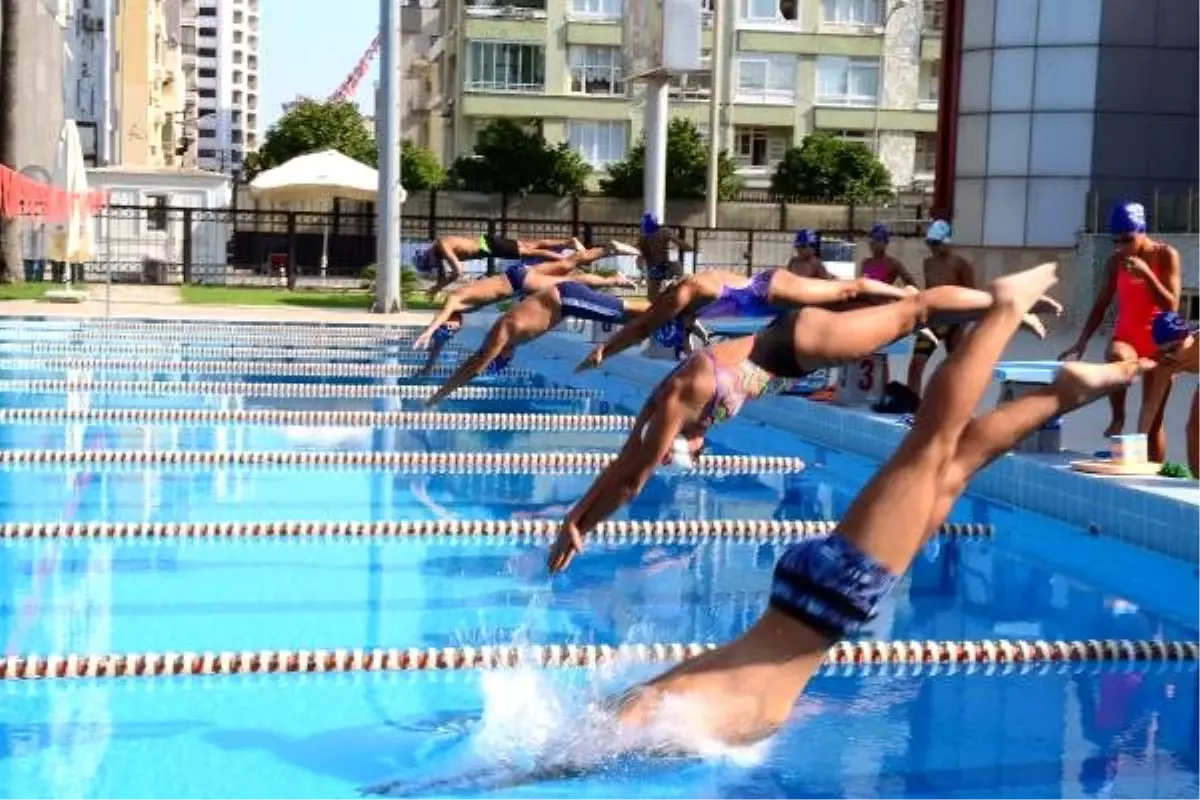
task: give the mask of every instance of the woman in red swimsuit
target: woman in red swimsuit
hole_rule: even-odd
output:
[[[1082,331],[1075,343],[1059,356],[1063,361],[1082,357],[1088,342],[1100,326],[1111,303],[1117,300],[1117,316],[1107,357],[1109,361],[1135,362],[1140,358],[1150,358],[1158,351],[1152,333],[1153,320],[1161,311],[1178,311],[1181,291],[1180,255],[1174,248],[1147,237],[1145,210],[1141,204],[1122,202],[1110,214],[1109,227],[1116,249],[1108,260],[1104,281]],[[1162,461],[1166,454],[1166,440],[1161,409],[1148,428],[1148,455],[1152,461]],[[1126,391],[1110,394],[1111,419],[1104,436],[1120,435],[1125,428]],[[1171,378],[1160,370],[1146,374],[1142,397],[1160,396],[1165,409],[1165,394],[1155,382]]]

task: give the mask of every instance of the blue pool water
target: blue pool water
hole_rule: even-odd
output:
[[[574,670],[0,682],[0,795],[11,797],[355,797],[362,792],[396,797],[1194,797],[1200,789],[1200,684],[1191,666],[1053,670],[1043,674],[845,675],[817,677],[784,731],[766,747],[703,759],[627,757],[568,775],[538,775],[536,765],[576,726],[583,706],[655,673],[654,667]],[[779,543],[595,543],[563,576],[547,578],[544,545],[500,539],[423,537],[418,539],[19,541],[0,542],[0,634],[7,654],[30,654],[472,646],[515,643],[600,644],[727,641],[744,631],[764,609]],[[952,518],[995,525],[993,539],[934,538],[863,636],[907,640],[1198,638],[1193,566],[1092,536],[1054,521],[968,495]],[[366,468],[207,467],[12,464],[0,466],[0,522],[148,522],[309,520],[559,519],[592,481],[591,474],[413,474]],[[620,431],[428,430],[414,427],[51,422],[0,423],[0,450],[49,450],[610,452],[625,440]],[[770,443],[735,421],[713,439],[713,452],[788,452],[809,462],[803,474],[656,475],[621,519],[828,519],[840,516],[873,467],[865,460],[773,434]],[[252,409],[381,411],[422,410],[420,399],[39,391],[3,385],[5,380],[181,381],[178,374],[22,368],[0,373],[0,408]],[[559,414],[632,413],[596,397],[539,398],[545,379],[498,376],[474,385],[529,388],[527,398],[450,400],[442,411]],[[24,359],[32,342],[71,341],[71,324],[0,320],[0,355]],[[431,378],[335,379],[205,373],[194,381],[379,386],[438,383]],[[151,348],[120,342],[130,359],[180,359],[188,333],[162,331]],[[329,347],[330,357],[389,359],[408,343],[384,340],[376,346]],[[201,349],[224,329],[197,327]],[[232,342],[253,329],[225,327]]]

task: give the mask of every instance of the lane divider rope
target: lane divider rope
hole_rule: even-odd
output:
[[[218,651],[88,655],[10,656],[0,660],[0,680],[107,678],[146,678],[193,675],[241,675],[293,673],[472,670],[527,668],[591,668],[613,663],[650,664],[673,663],[715,649],[713,644],[660,643],[649,645],[558,645],[369,649]],[[1068,641],[991,640],[987,641],[863,641],[839,642],[826,653],[821,666],[828,671],[861,666],[898,666],[945,671],[983,665],[1025,666],[1127,662],[1142,664],[1196,662],[1200,648],[1195,642],[1106,640]]]
[[[91,392],[113,394],[190,395],[195,394],[276,397],[308,397],[353,398],[388,397],[403,399],[427,399],[439,389],[431,385],[393,385],[295,384],[290,383],[125,381],[117,380],[8,379],[0,381],[0,392],[56,393],[75,392]],[[478,400],[569,400],[600,399],[599,391],[569,388],[496,386],[466,386],[452,394],[453,399]]]
[[[615,453],[537,452],[523,453],[483,451],[473,452],[271,451],[245,452],[153,451],[115,451],[0,450],[0,464],[128,465],[235,466],[281,466],[381,467],[390,469],[472,473],[488,471],[530,473],[586,472],[602,469],[616,458]],[[739,455],[701,455],[696,459],[691,474],[717,474],[796,473],[806,468],[803,460],[794,457]]]
[[[244,332],[224,329],[196,330],[181,329],[176,331],[99,331],[95,330],[73,331],[51,331],[57,335],[52,341],[67,343],[144,343],[152,335],[156,344],[173,345],[194,343],[215,344],[240,344],[244,346],[259,343],[276,344],[280,346],[325,346],[341,349],[374,349],[386,347],[409,346],[419,333],[406,331],[386,336],[364,336],[360,335],[330,336],[325,334],[284,331],[273,333]],[[0,346],[18,346],[33,343],[47,343],[47,332],[35,329],[10,336],[0,329]]]
[[[159,332],[174,331],[199,332],[210,330],[224,333],[231,332],[269,334],[299,332],[330,336],[386,337],[401,334],[417,334],[425,328],[424,324],[380,325],[361,324],[357,325],[330,325],[308,322],[290,322],[264,323],[241,320],[146,320],[106,319],[93,317],[63,324],[48,323],[44,320],[15,322],[11,317],[0,323],[0,334],[9,330],[26,331],[33,330],[49,332],[101,331]]]
[[[381,353],[377,350],[363,350],[359,354],[339,353],[323,348],[290,348],[268,347],[254,344],[232,345],[169,343],[154,341],[105,348],[100,342],[78,343],[39,343],[21,347],[18,353],[0,344],[0,356],[22,359],[72,356],[85,348],[93,352],[100,351],[109,356],[125,353],[146,360],[183,356],[189,364],[196,360],[239,360],[256,362],[271,359],[327,360],[332,358],[347,359],[385,359],[390,362],[423,363],[430,357],[426,351],[404,348],[388,353]],[[444,348],[440,357],[453,354],[460,355],[464,352],[460,347]]]
[[[238,409],[234,410],[206,409],[98,408],[78,410],[51,408],[0,409],[0,422],[81,422],[104,423],[215,423],[331,425],[414,428],[434,430],[599,431],[627,431],[636,419],[631,415],[603,415],[524,413],[458,413],[402,411]]]
[[[174,372],[198,374],[203,373],[285,376],[292,375],[331,377],[417,377],[423,368],[415,364],[341,364],[275,361],[188,361],[76,358],[48,358],[44,359],[16,358],[6,361],[8,369],[89,369],[126,372]],[[528,369],[506,367],[500,373],[514,379],[532,379],[537,374]],[[433,378],[447,378],[453,371],[453,367],[438,365],[423,375]]]
[[[557,536],[559,521],[545,519],[525,520],[443,520],[356,522],[351,521],[187,522],[84,523],[76,522],[29,523],[11,522],[0,525],[0,539],[158,539],[179,540],[200,539],[317,540],[328,537],[355,539],[442,537],[510,543],[515,541],[542,542]],[[602,522],[589,536],[589,541],[604,543],[654,544],[691,543],[712,539],[775,542],[828,535],[839,524],[833,520],[712,519],[708,520],[650,521],[626,520]],[[944,523],[938,530],[939,536],[983,538],[995,536],[995,525],[984,523]]]

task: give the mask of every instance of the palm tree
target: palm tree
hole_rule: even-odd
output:
[[[17,32],[20,0],[0,0],[0,162],[12,169],[17,169],[17,156],[16,152],[18,115],[17,104],[19,78],[18,73]],[[0,283],[12,283],[21,281],[24,275],[20,237],[20,227],[17,220],[0,217]]]

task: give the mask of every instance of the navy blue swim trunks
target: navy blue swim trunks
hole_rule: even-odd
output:
[[[626,316],[624,302],[621,298],[599,292],[583,284],[571,281],[556,284],[561,301],[561,313],[564,318],[572,318],[605,322],[622,322]]]

